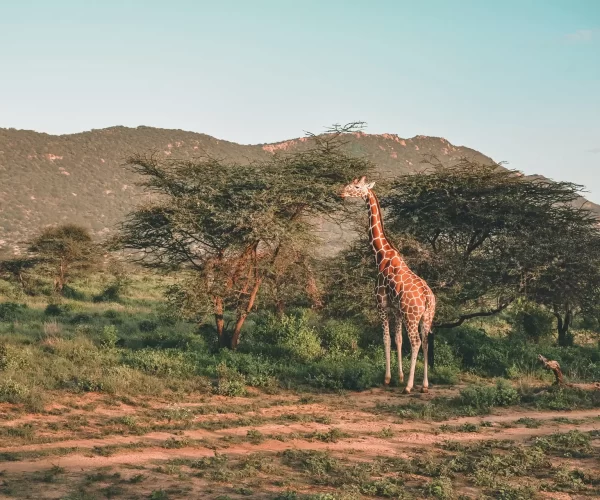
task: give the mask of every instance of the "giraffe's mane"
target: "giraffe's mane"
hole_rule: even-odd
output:
[[[401,254],[397,247],[388,239],[383,219],[383,215],[377,195],[371,190],[368,191],[373,195],[377,207],[379,220],[381,225],[382,233],[386,241],[390,246],[393,250],[397,252],[400,257]]]

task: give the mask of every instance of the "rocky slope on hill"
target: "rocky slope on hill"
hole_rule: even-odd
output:
[[[99,237],[110,234],[124,215],[142,201],[145,195],[136,184],[136,175],[123,167],[124,159],[133,153],[145,153],[153,151],[163,158],[191,159],[205,153],[243,163],[268,157],[278,150],[292,150],[308,146],[305,137],[272,144],[242,145],[191,132],[144,127],[131,128],[112,127],[76,134],[56,136],[24,130],[0,129],[0,253],[16,253],[20,245],[45,225],[68,222],[81,224],[91,229]],[[361,133],[348,134],[346,148],[353,154],[367,157],[377,165],[377,175],[384,178],[417,171],[425,167],[421,161],[428,155],[434,155],[444,163],[449,164],[463,156],[490,163],[490,158],[477,151],[466,147],[453,145],[443,138],[423,136],[404,139],[392,134],[377,135]],[[323,225],[321,229],[336,249],[342,246],[349,236],[339,229]],[[600,212],[600,207],[590,204],[590,208]]]

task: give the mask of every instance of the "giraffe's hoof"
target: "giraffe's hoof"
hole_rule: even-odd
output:
[[[422,387],[420,392],[423,393],[427,393],[429,392],[427,387]]]
[[[403,394],[409,394],[411,393],[411,389],[410,389],[406,387],[405,387],[403,391]]]
[[[391,378],[392,377],[386,377],[384,381],[384,385],[387,386],[390,384]]]

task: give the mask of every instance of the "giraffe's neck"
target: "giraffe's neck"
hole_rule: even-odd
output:
[[[406,266],[400,254],[388,241],[384,231],[381,208],[375,194],[369,189],[366,199],[366,201],[369,207],[369,237],[370,243],[375,253],[377,263],[380,264],[387,252],[394,251],[396,257],[399,258],[402,266]]]

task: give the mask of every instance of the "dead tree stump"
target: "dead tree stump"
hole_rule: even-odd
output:
[[[555,385],[564,385],[563,379],[563,375],[558,362],[553,360],[547,360],[543,355],[538,355],[539,361],[543,364],[545,368],[553,372],[555,376]]]

